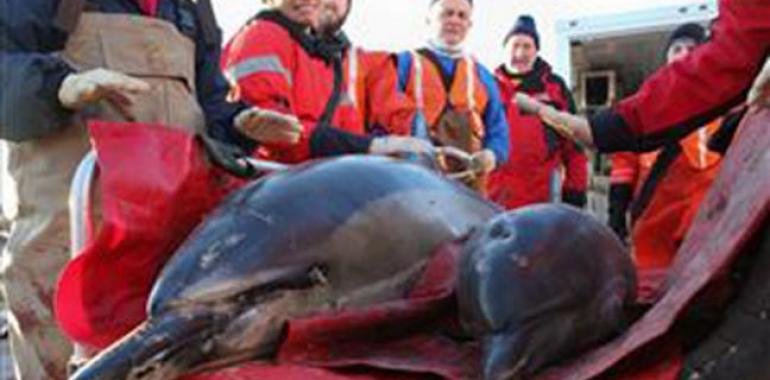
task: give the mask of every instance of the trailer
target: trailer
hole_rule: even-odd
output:
[[[664,56],[662,49],[672,31],[678,26],[685,23],[697,23],[707,26],[717,15],[717,7],[716,0],[705,0],[686,5],[654,8],[638,11],[570,19],[559,20],[556,25],[557,55],[554,65],[557,72],[563,73],[575,91],[576,99],[581,112],[590,113],[601,107],[609,106],[616,101],[636,91],[643,80],[664,63]]]
[[[557,20],[556,28],[557,55],[554,62],[555,71],[563,74],[573,90],[579,113],[588,116],[603,108],[611,106],[621,99],[634,93],[645,79],[665,62],[663,49],[671,32],[679,25],[692,22],[707,26],[718,14],[716,0],[703,0],[684,5],[660,7],[621,13]],[[588,207],[594,215],[603,220],[606,216],[609,181],[609,159],[600,155],[592,155],[591,160],[591,178]]]

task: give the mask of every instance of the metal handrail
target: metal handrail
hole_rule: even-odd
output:
[[[91,213],[91,200],[98,167],[95,153],[92,149],[82,159],[76,170],[71,183],[68,201],[70,225],[70,250],[71,258],[77,257],[83,250],[90,240],[89,232],[93,231],[93,224],[89,217]],[[72,373],[79,366],[89,359],[94,352],[85,346],[75,343],[73,347],[73,353],[68,364],[68,371]]]
[[[92,229],[92,222],[89,218],[91,207],[91,197],[97,170],[96,159],[96,153],[91,149],[81,161],[77,168],[71,183],[68,203],[69,207],[70,227],[70,250],[73,258],[85,247],[91,237],[87,235]]]

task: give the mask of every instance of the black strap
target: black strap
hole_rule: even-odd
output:
[[[54,20],[54,26],[70,34],[74,32],[78,24],[81,15],[86,5],[86,0],[60,0],[57,9]]]
[[[435,65],[441,77],[442,82],[446,94],[450,94],[455,79],[457,75],[457,67],[455,70],[455,75],[451,75],[452,73],[445,72],[442,68],[441,62],[438,57],[434,52],[427,48],[422,48],[417,50],[418,55],[421,55],[425,57]]]
[[[707,146],[709,150],[718,153],[722,155],[726,154],[728,149],[731,144],[740,124],[749,109],[746,105],[737,110],[730,113],[724,117],[719,128],[709,139]]]
[[[677,143],[668,143],[662,150],[656,159],[647,178],[644,183],[638,195],[631,205],[630,209],[632,221],[636,221],[644,212],[649,205],[655,193],[656,188],[663,179],[671,165],[682,152],[681,146]]]
[[[196,13],[202,29],[203,39],[207,46],[215,46],[219,44],[219,36],[217,23],[213,9],[210,0],[196,0]]]
[[[319,119],[316,127],[330,126],[332,119],[337,108],[341,101],[342,97],[343,66],[341,56],[333,59],[332,63],[334,75],[334,81],[332,93],[328,99],[323,113]]]

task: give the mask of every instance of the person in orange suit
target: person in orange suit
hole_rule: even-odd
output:
[[[707,147],[709,139],[721,126],[721,118],[707,124],[679,141],[673,140],[657,151],[645,153],[622,152],[612,155],[611,185],[609,203],[609,224],[623,240],[627,238],[626,222],[629,211],[631,216],[631,242],[632,250],[640,276],[641,290],[645,288],[648,279],[653,281],[663,276],[682,242],[702,200],[719,170],[720,155]],[[683,58],[706,40],[706,31],[699,24],[683,24],[673,32],[666,47],[666,59],[669,64]]]

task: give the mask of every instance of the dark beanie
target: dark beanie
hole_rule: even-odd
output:
[[[539,40],[539,35],[537,31],[536,24],[532,16],[528,15],[522,15],[517,18],[515,23],[506,36],[504,40],[504,44],[507,43],[508,39],[517,34],[522,34],[530,36],[534,41],[538,51],[540,47]]]
[[[668,51],[668,50],[675,41],[681,39],[689,39],[693,40],[696,44],[700,45],[706,41],[707,37],[705,28],[699,24],[695,23],[687,23],[681,25],[674,30],[670,36],[667,43],[664,51]]]

